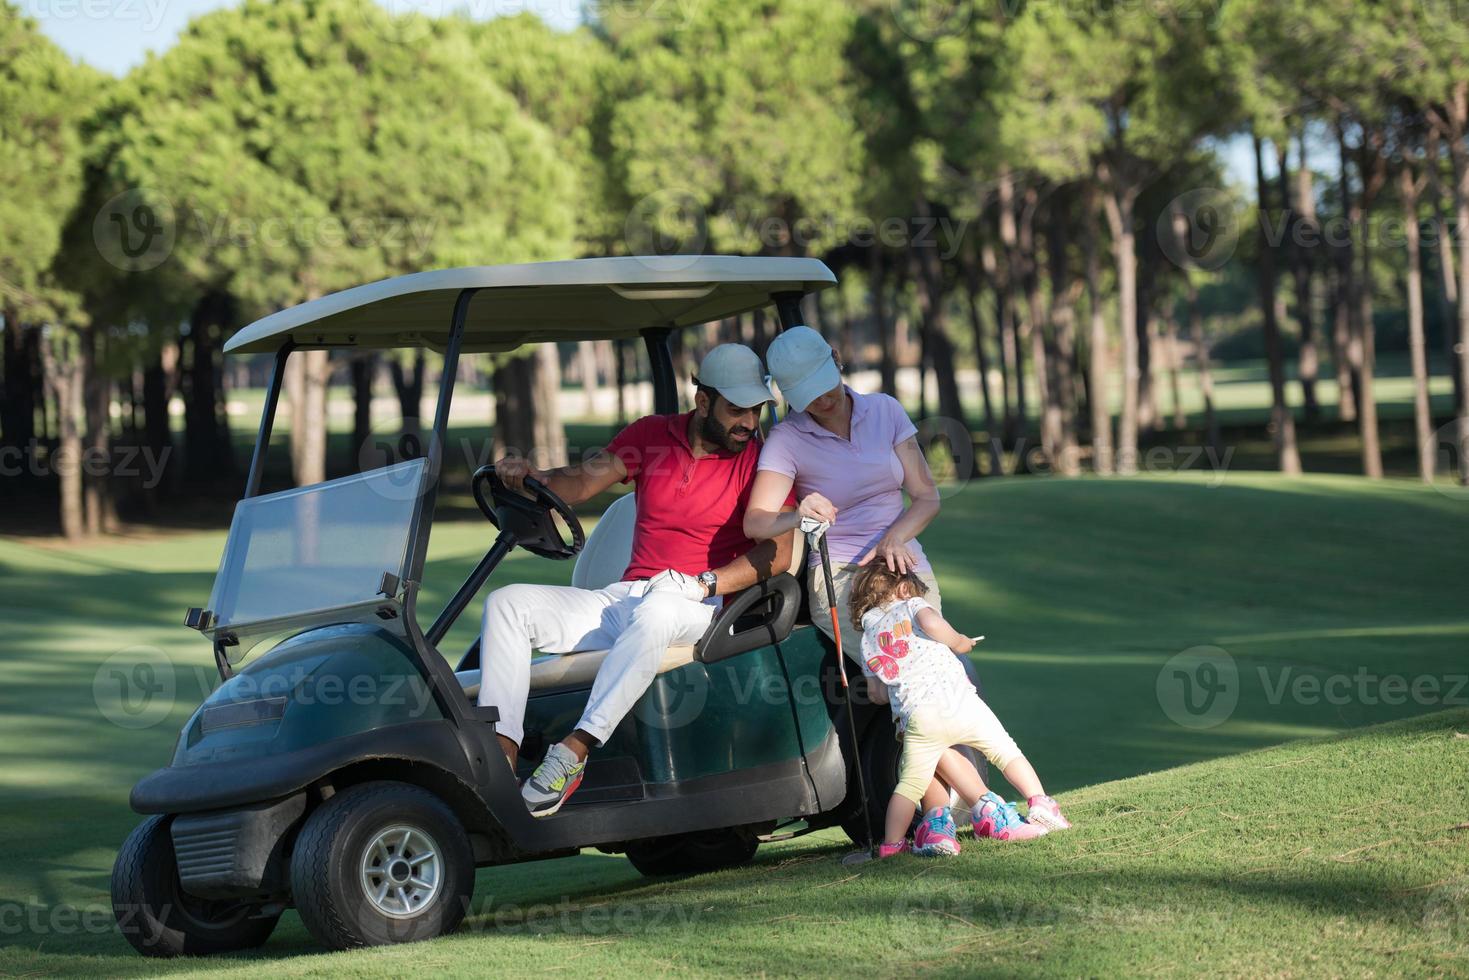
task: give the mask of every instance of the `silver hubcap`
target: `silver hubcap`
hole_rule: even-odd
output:
[[[433,902],[440,889],[443,876],[443,864],[437,845],[427,833],[416,827],[401,825],[388,828],[377,835],[366,847],[361,862],[361,882],[367,898],[378,911],[392,918],[410,918],[419,914]]]

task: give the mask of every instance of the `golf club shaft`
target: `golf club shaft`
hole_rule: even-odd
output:
[[[837,657],[837,668],[843,689],[843,697],[854,758],[854,764],[867,839],[869,854],[877,847],[872,827],[870,808],[863,769],[859,742],[847,679],[841,630],[834,581],[826,538],[823,534],[818,541],[818,545],[827,593]]]

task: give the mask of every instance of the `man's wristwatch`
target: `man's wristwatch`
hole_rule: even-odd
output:
[[[717,588],[717,577],[714,571],[708,570],[701,573],[697,576],[697,580],[705,589],[706,598],[714,596]]]

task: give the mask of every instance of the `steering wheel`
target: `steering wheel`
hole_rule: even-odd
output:
[[[476,504],[493,526],[514,536],[518,545],[536,555],[553,560],[567,560],[579,553],[585,544],[585,535],[579,520],[569,505],[539,481],[528,477],[524,485],[534,496],[529,498],[505,485],[496,474],[494,464],[486,464],[475,472],[470,483]],[[567,544],[552,515],[559,515],[571,532],[572,542]],[[489,499],[484,493],[488,485]]]

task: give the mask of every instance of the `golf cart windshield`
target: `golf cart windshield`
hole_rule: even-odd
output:
[[[397,612],[396,584],[383,593],[384,573],[403,579],[428,461],[422,458],[315,485],[246,499],[238,503],[210,599],[211,634],[228,634],[240,642],[231,649],[231,660],[240,659],[252,644],[245,641],[283,631],[371,615],[386,607]]]

